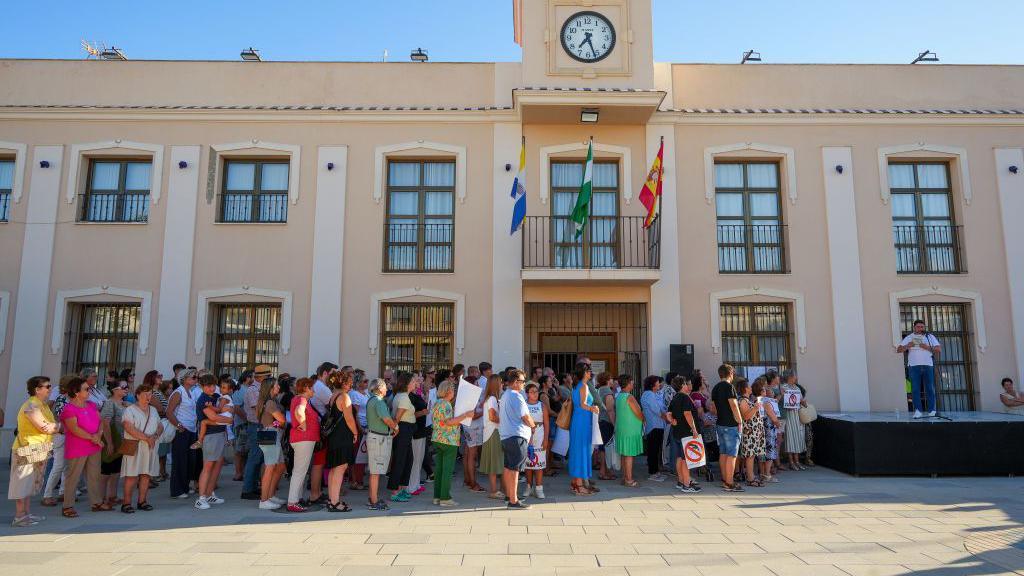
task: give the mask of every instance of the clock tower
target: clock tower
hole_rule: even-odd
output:
[[[523,31],[523,77],[525,86],[571,88],[625,88],[654,89],[652,29],[652,0],[524,0]]]

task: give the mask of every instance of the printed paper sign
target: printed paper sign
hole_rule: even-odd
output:
[[[802,399],[802,393],[797,390],[792,391],[788,390],[783,390],[783,407],[787,409],[799,409]]]
[[[462,378],[460,378],[453,414],[458,415],[475,410],[482,392],[481,388],[473,384]],[[460,423],[465,426],[469,426],[472,422],[472,418],[468,417]]]
[[[681,439],[682,450],[688,469],[692,469],[699,468],[706,465],[706,455],[704,443],[700,437],[691,437]]]

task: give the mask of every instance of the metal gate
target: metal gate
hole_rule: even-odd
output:
[[[647,307],[645,303],[526,303],[524,307],[524,346],[526,367],[551,367],[556,373],[571,372],[579,353],[588,355],[595,366],[595,372],[605,369],[616,374],[629,374],[639,382],[646,374],[648,366],[647,332],[648,328]]]
[[[936,389],[938,396],[938,409],[945,411],[975,411],[975,392],[973,382],[972,336],[968,327],[969,309],[968,304],[948,303],[935,304],[927,303],[908,303],[900,305],[902,335],[906,336],[912,332],[914,320],[924,320],[928,332],[934,335],[940,341],[941,351],[935,362],[936,370]]]

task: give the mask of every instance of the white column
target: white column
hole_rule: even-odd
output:
[[[832,307],[835,333],[836,373],[840,411],[870,411],[865,325],[853,173],[852,149],[848,147],[824,147],[822,151],[832,295]]]
[[[522,260],[521,246],[523,230],[510,234],[513,203],[510,193],[518,166],[522,129],[519,123],[502,123],[494,125],[493,158],[493,172],[494,176],[492,200],[494,204],[492,211],[492,292],[491,305],[492,352],[490,362],[495,366],[521,366],[524,361],[523,338],[523,293],[521,276]],[[527,203],[538,202],[538,191],[527,188]],[[527,173],[542,168],[527,164]],[[512,171],[505,171],[505,164],[512,164]]]
[[[341,347],[342,283],[344,226],[347,176],[347,146],[320,146],[318,150],[314,232],[313,243],[313,264],[310,309],[309,370],[315,370],[316,366],[325,361],[339,362]]]
[[[10,372],[7,385],[6,412],[8,427],[16,425],[17,410],[27,397],[24,386],[27,379],[42,372],[50,292],[51,275],[64,146],[34,146],[26,220],[32,224],[25,227],[25,231],[16,302]],[[48,167],[42,168],[40,162],[48,162]]]
[[[187,361],[188,328],[190,313],[191,276],[194,252],[194,235],[196,223],[200,175],[200,145],[171,146],[165,209],[165,225],[162,255],[160,288],[158,299],[156,342],[154,357],[154,368],[170,376],[172,364]],[[185,168],[180,167],[180,162],[185,162]]]
[[[669,344],[683,344],[681,301],[680,297],[679,248],[676,175],[675,148],[675,133],[672,125],[648,125],[646,131],[647,167],[651,166],[658,152],[662,136],[664,138],[665,150],[664,157],[663,192],[660,209],[661,238],[660,243],[660,280],[651,286],[650,325],[651,340],[649,373],[655,374],[670,370]]]
[[[1004,244],[1006,254],[1011,310],[1011,319],[1017,368],[1017,383],[1024,381],[1024,229],[1021,225],[1020,218],[1024,213],[1024,149],[995,149],[997,179]],[[1013,165],[1018,169],[1016,175],[1009,170]]]

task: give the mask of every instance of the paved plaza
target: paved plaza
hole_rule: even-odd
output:
[[[150,499],[157,509],[149,514],[93,513],[80,504],[81,519],[60,519],[58,509],[37,507],[49,517],[35,529],[8,528],[14,507],[5,501],[0,532],[0,574],[72,574],[76,576],[151,576],[300,574],[304,576],[402,576],[435,574],[447,576],[545,575],[628,576],[828,575],[875,576],[912,573],[934,575],[1024,574],[1024,484],[1017,478],[855,478],[820,468],[813,471],[783,474],[781,484],[733,496],[710,486],[697,496],[675,493],[670,482],[645,484],[632,490],[605,481],[602,493],[588,499],[570,496],[564,472],[548,481],[548,500],[533,500],[528,511],[509,511],[480,495],[454,490],[459,507],[441,510],[430,505],[429,492],[386,513],[371,513],[364,509],[365,492],[350,493],[346,498],[355,509],[351,514],[260,512],[254,502],[242,501],[227,468],[220,492],[228,502],[208,511],[193,511],[191,500],[170,500],[164,483]]]

